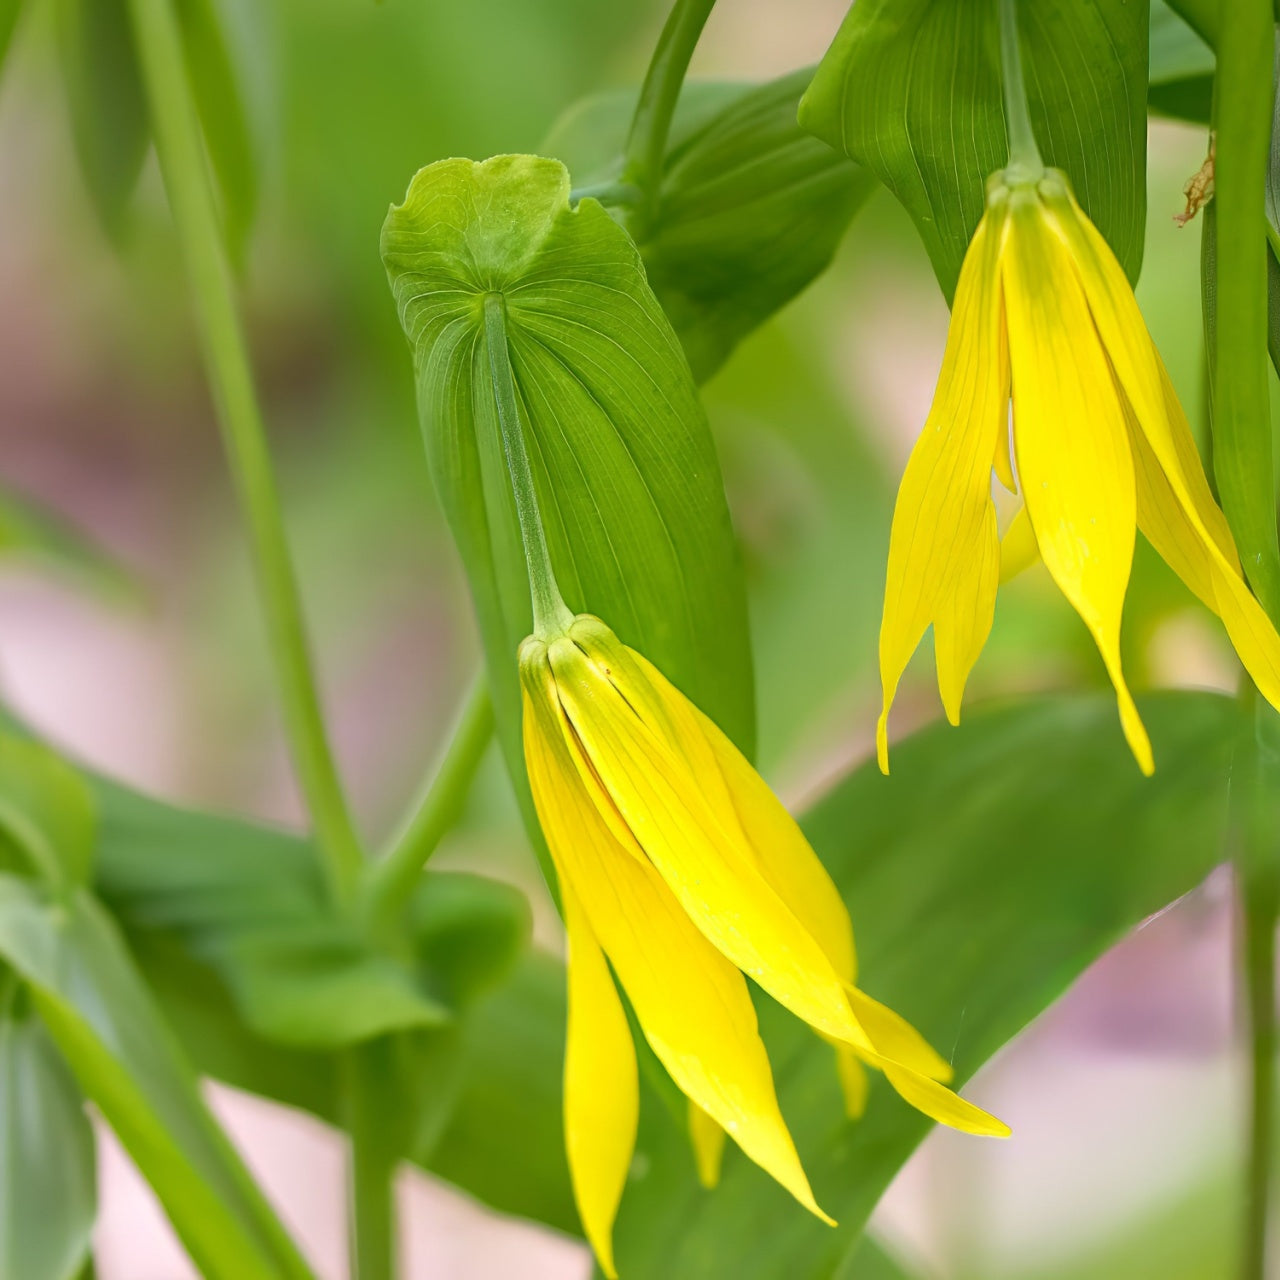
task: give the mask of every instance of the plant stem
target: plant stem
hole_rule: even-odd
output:
[[[692,55],[716,0],[676,0],[651,58],[632,120],[625,151],[621,182],[638,187],[643,197],[631,216],[633,238],[640,240],[656,205],[670,126]]]
[[[351,1140],[349,1179],[349,1247],[351,1280],[393,1280],[396,1271],[394,1177],[399,1158],[398,1130],[394,1115],[396,1088],[390,1068],[392,1045],[389,1036],[350,1048],[344,1059],[344,1095],[347,1111],[346,1124]]]
[[[1045,168],[1031,122],[1023,70],[1017,20],[1017,0],[1000,0],[999,17],[1002,78],[1006,125],[1009,142],[1009,168],[1026,171],[1027,176],[1038,177]]]
[[[424,867],[444,834],[454,825],[480,763],[491,740],[494,726],[493,707],[483,675],[474,681],[441,764],[431,782],[423,788],[414,809],[384,857],[369,867],[365,909],[376,930],[385,927],[412,894]]]
[[[544,531],[514,385],[506,334],[505,300],[500,293],[489,293],[483,298],[486,342],[501,437],[512,486],[530,583],[534,634],[546,639],[564,633],[574,618],[558,590]]]
[[[1266,192],[1273,120],[1275,33],[1271,0],[1236,0],[1219,5],[1216,24],[1214,255],[1216,294],[1212,310],[1214,467],[1222,503],[1251,586],[1274,624],[1280,624],[1280,543],[1277,533],[1267,370],[1268,333]],[[1248,806],[1239,830],[1235,860],[1241,900],[1241,960],[1249,1051],[1250,1109],[1241,1266],[1242,1280],[1264,1280],[1270,1270],[1268,1227],[1272,1185],[1276,1034],[1275,933],[1280,910],[1280,860],[1267,824],[1258,821],[1258,806],[1276,787],[1280,775],[1269,742],[1280,730],[1275,712],[1251,691],[1244,698],[1251,735],[1237,754],[1244,764],[1240,780]]]
[[[1263,1280],[1267,1276],[1275,1101],[1274,1061],[1277,1045],[1275,1015],[1276,919],[1280,909],[1280,869],[1265,805],[1272,804],[1280,778],[1280,752],[1275,741],[1280,735],[1280,720],[1257,692],[1250,679],[1242,675],[1239,699],[1241,727],[1231,772],[1230,825],[1240,898],[1240,963],[1245,977],[1244,1017],[1249,1040],[1250,1095],[1243,1231],[1240,1265],[1241,1280]]]
[[[1217,319],[1214,397],[1215,468],[1224,512],[1231,527],[1247,577],[1272,621],[1280,620],[1280,542],[1277,533],[1267,375],[1267,256],[1265,202],[1272,122],[1274,31],[1270,0],[1237,0],[1222,9],[1217,45],[1218,66],[1214,97]]]
[[[233,296],[232,279],[213,197],[201,133],[187,78],[180,35],[170,0],[129,0],[161,169],[192,288],[205,366],[232,473],[246,521],[293,760],[335,898],[345,901],[353,892],[363,860],[327,739],[305,632],[299,595],[288,548],[248,354]]]

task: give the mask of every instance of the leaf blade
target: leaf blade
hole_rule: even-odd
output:
[[[987,176],[1006,165],[1008,154],[1001,95],[997,6],[983,0],[861,0],[852,7],[800,104],[800,124],[875,172],[912,216],[947,298],[953,293],[964,252],[983,211]],[[1068,172],[1083,207],[1108,240],[1132,281],[1141,266],[1145,217],[1146,106],[1148,51],[1147,6],[1119,0],[1039,0],[1017,6],[1032,122],[1046,162]]]

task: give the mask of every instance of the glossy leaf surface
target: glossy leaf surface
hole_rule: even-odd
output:
[[[712,440],[684,353],[652,291],[633,243],[594,199],[569,207],[569,174],[559,162],[526,156],[504,156],[483,163],[448,159],[418,172],[403,205],[392,208],[383,231],[383,258],[414,357],[421,417],[431,469],[470,580],[485,651],[500,737],[528,807],[521,754],[516,649],[531,628],[529,586],[499,431],[483,312],[486,294],[503,295],[513,379],[555,572],[570,608],[601,615],[625,642],[644,653],[748,751],[754,743],[754,698],[743,583]]]
[[[984,210],[986,178],[1008,162],[1008,149],[1001,90],[998,5],[990,0],[857,0],[801,102],[800,123],[870,169],[894,192],[916,223],[944,292],[951,297],[967,245]],[[1046,162],[1067,171],[1082,206],[1108,240],[1131,279],[1136,279],[1141,262],[1144,230],[1148,38],[1147,5],[1128,0],[1023,0],[1016,6],[1033,125]]]

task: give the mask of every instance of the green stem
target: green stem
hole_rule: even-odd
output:
[[[1223,8],[1217,44],[1218,73],[1215,79],[1215,191],[1217,299],[1214,386],[1215,468],[1224,511],[1231,528],[1249,581],[1272,620],[1280,620],[1280,542],[1277,533],[1267,375],[1267,256],[1265,202],[1272,122],[1274,30],[1269,0],[1235,0]]]
[[[656,207],[667,141],[674,113],[692,55],[714,4],[714,0],[676,0],[653,53],[634,113],[625,150],[621,182],[637,187],[642,194],[642,203],[632,213],[632,235],[638,240],[643,238],[644,230]]]
[[[1023,71],[1017,19],[1017,0],[1000,0],[999,16],[1002,80],[1006,122],[1009,144],[1009,168],[1026,171],[1026,176],[1037,177],[1044,172],[1044,165],[1031,121]]]
[[[1235,0],[1218,6],[1216,25],[1214,255],[1216,294],[1213,309],[1213,458],[1219,493],[1249,581],[1273,623],[1280,623],[1280,541],[1277,532],[1267,369],[1268,331],[1267,296],[1268,261],[1266,195],[1274,100],[1274,26],[1271,0]],[[1258,818],[1260,798],[1274,791],[1279,772],[1267,743],[1280,726],[1276,713],[1249,690],[1245,700],[1251,735],[1239,755],[1248,765],[1239,771],[1247,805],[1235,856],[1241,901],[1241,956],[1249,1046],[1250,1110],[1241,1267],[1242,1280],[1263,1280],[1270,1272],[1268,1221],[1272,1185],[1276,1034],[1275,1019],[1275,931],[1280,912],[1280,868],[1273,839]]]
[[[494,726],[492,703],[483,677],[478,677],[472,687],[440,767],[429,784],[423,790],[414,809],[384,857],[369,868],[366,901],[367,915],[377,930],[387,926],[412,893],[428,860],[444,834],[455,824],[478,767],[491,740]]]
[[[349,1176],[349,1243],[351,1280],[393,1280],[395,1269],[396,1218],[394,1200],[394,1176],[399,1159],[398,1122],[394,1114],[396,1092],[393,1073],[388,1069],[393,1049],[390,1038],[386,1037],[351,1048],[343,1061],[343,1092],[346,1104],[346,1125],[351,1141]]]
[[[505,299],[498,293],[489,293],[483,298],[486,342],[502,442],[512,485],[530,583],[534,634],[546,638],[565,633],[573,618],[558,589],[543,526],[513,379],[506,333]]]
[[[1233,852],[1240,893],[1240,961],[1245,979],[1244,1014],[1249,1043],[1250,1096],[1243,1233],[1240,1261],[1241,1280],[1264,1280],[1268,1273],[1268,1243],[1273,1174],[1275,1103],[1274,1063],[1277,1046],[1275,1015],[1276,920],[1280,910],[1280,869],[1266,808],[1280,778],[1276,740],[1280,732],[1280,721],[1244,675],[1239,698],[1242,725],[1231,774],[1231,824]]]
[[[335,897],[342,901],[352,894],[363,860],[328,743],[303,623],[301,606],[275,487],[264,426],[256,397],[247,349],[234,301],[232,280],[210,182],[201,133],[187,78],[180,35],[170,0],[129,0],[160,164],[193,293],[205,365],[229,461],[247,525],[293,759]]]

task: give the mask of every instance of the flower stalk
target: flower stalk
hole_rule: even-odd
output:
[[[501,437],[511,482],[530,584],[533,618],[533,634],[545,639],[564,633],[574,617],[564,602],[557,584],[541,519],[539,505],[513,379],[506,330],[505,300],[501,294],[491,292],[484,297],[484,323],[490,370]]]
[[[646,222],[652,217],[656,204],[667,140],[675,110],[692,55],[716,0],[676,0],[651,59],[633,117],[626,147],[621,182],[623,189],[633,189],[640,195],[629,211],[629,229],[637,240],[643,239]]]
[[[1006,125],[1009,143],[1009,175],[1031,179],[1039,177],[1045,168],[1031,121],[1022,64],[1017,19],[1017,0],[1000,0],[999,18],[1002,80]]]
[[[383,857],[370,867],[365,898],[366,915],[376,934],[392,926],[397,911],[409,900],[427,863],[444,835],[454,826],[494,730],[493,708],[486,681],[482,675],[474,681],[438,771],[423,790],[413,811]]]
[[[188,80],[176,17],[169,0],[130,0],[130,8],[151,114],[162,175],[190,281],[206,370],[227,455],[246,522],[291,751],[334,899],[346,902],[353,895],[363,859],[327,738],[297,584],[288,546],[246,343],[233,297],[232,276],[216,211],[197,115]]]

